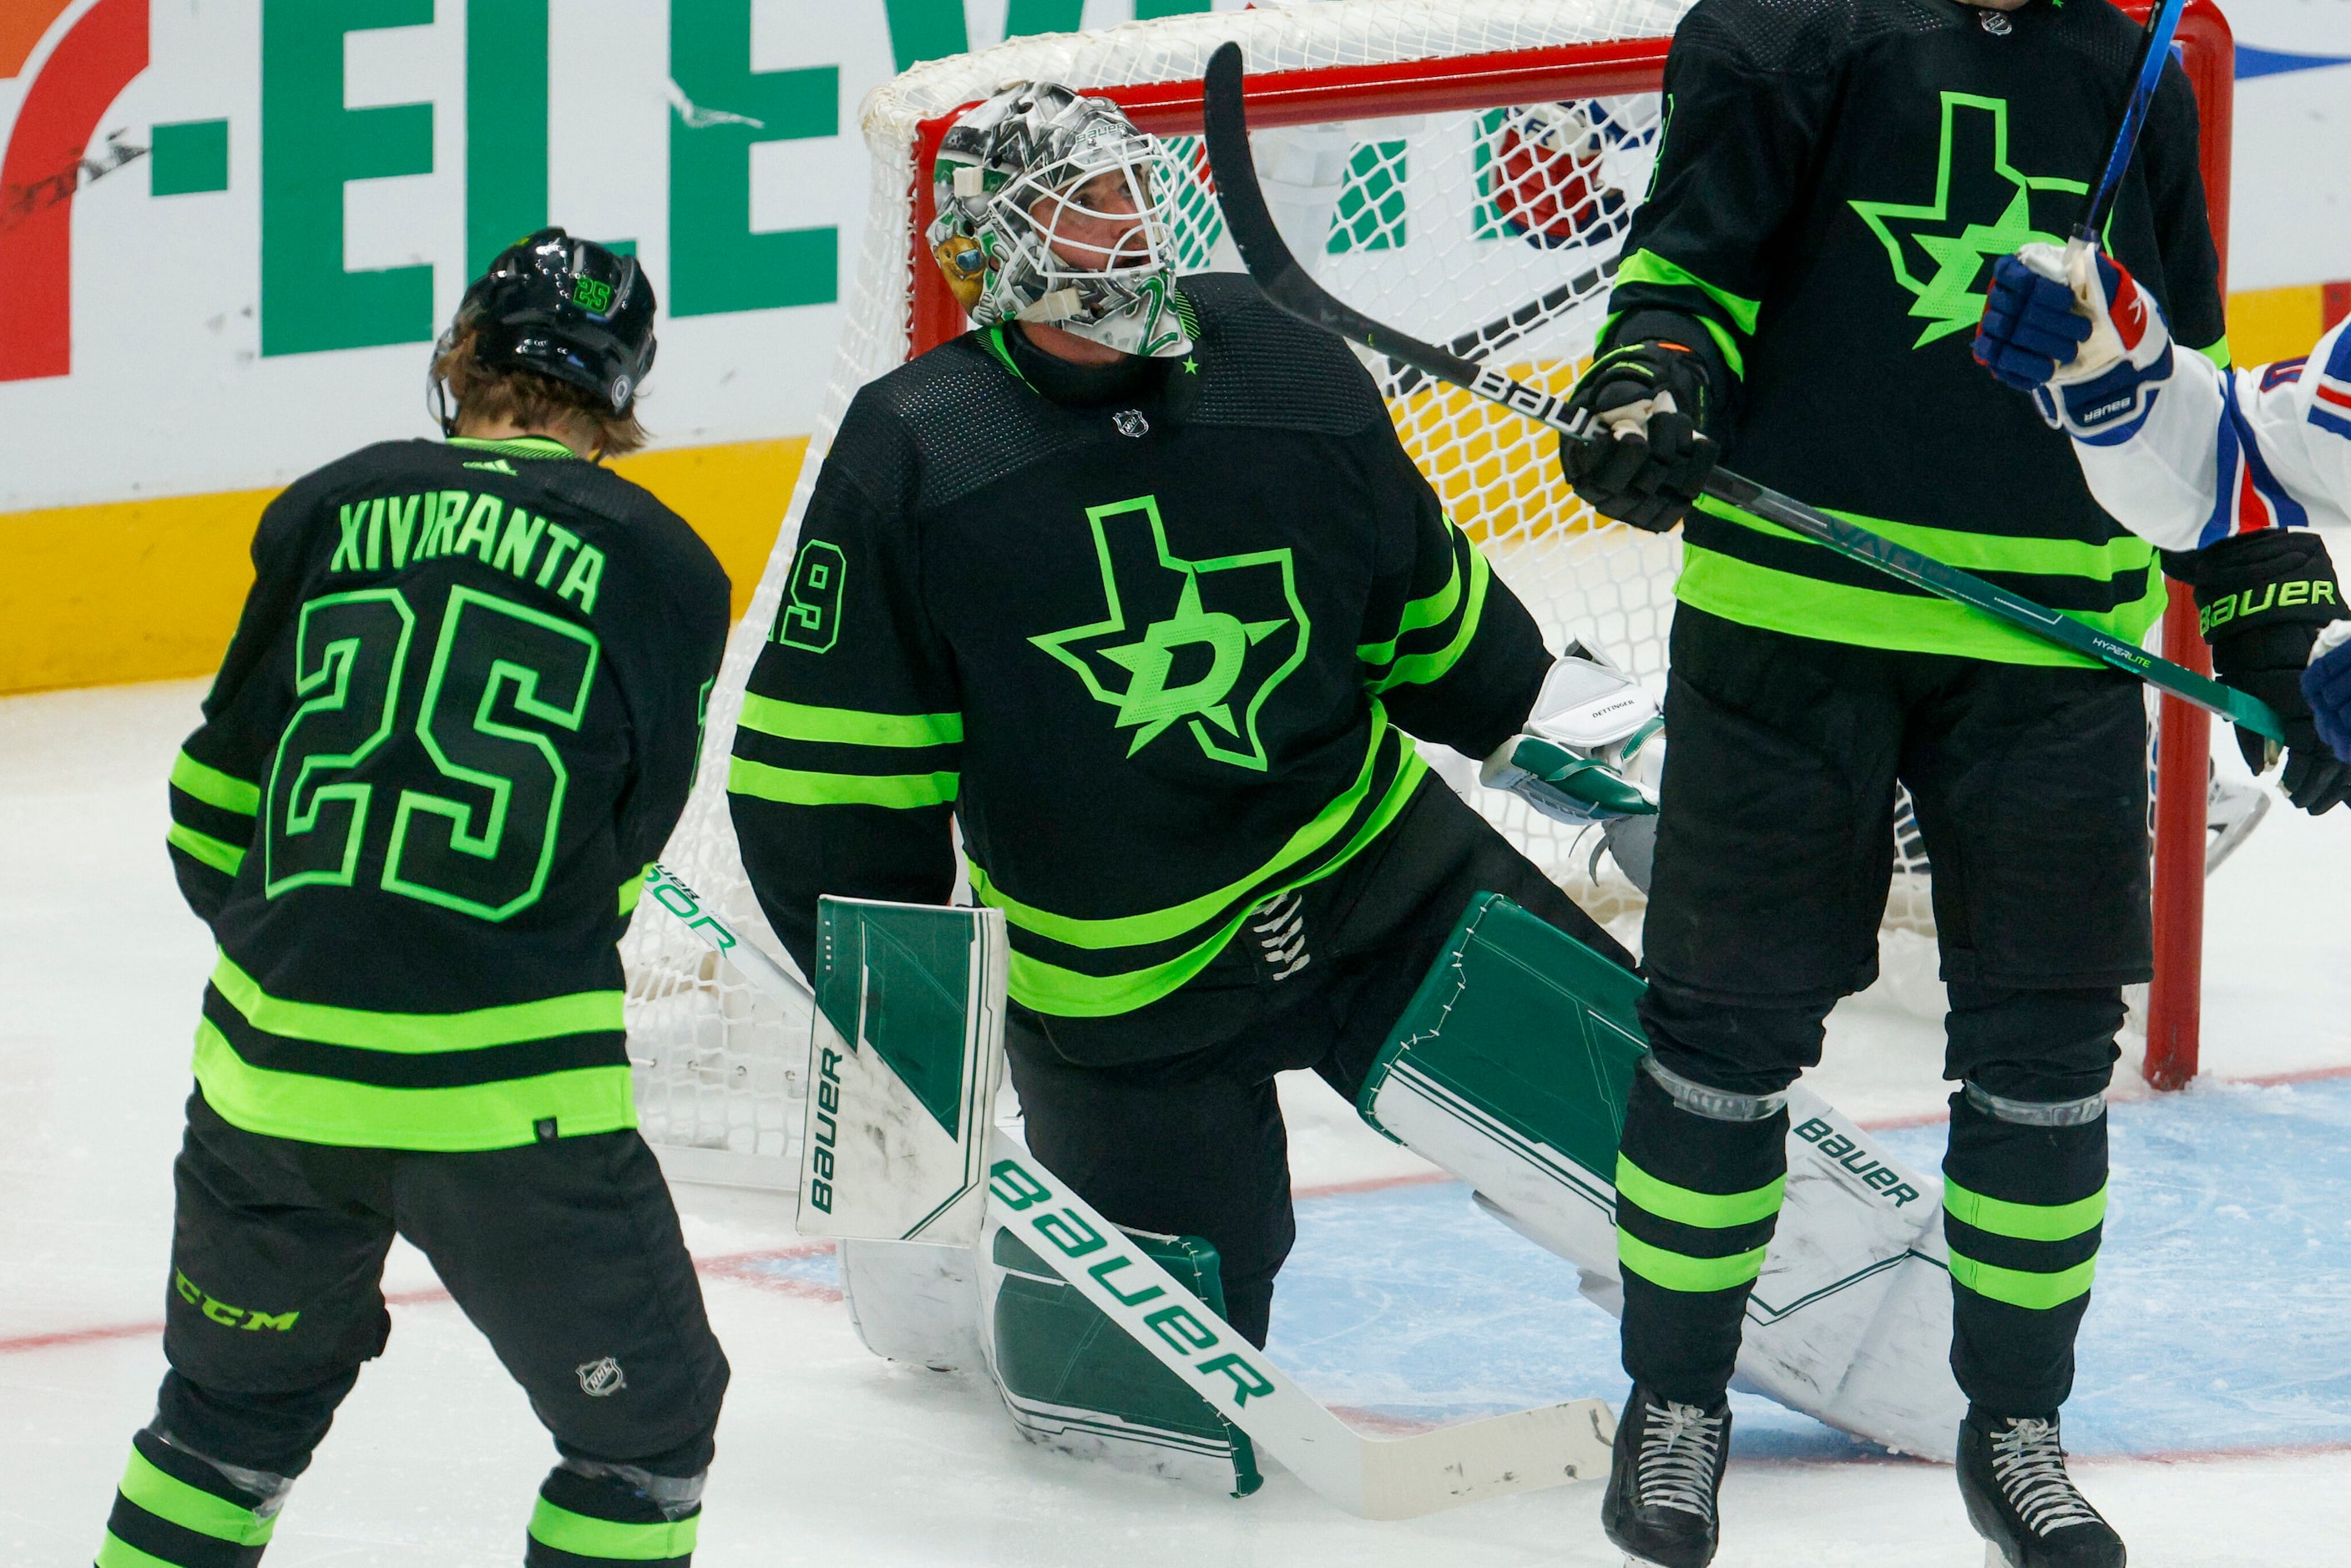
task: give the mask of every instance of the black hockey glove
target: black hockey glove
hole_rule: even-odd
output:
[[[1716,444],[1701,432],[1712,408],[1708,353],[1673,339],[1646,337],[1604,351],[1578,384],[1568,402],[1569,411],[1588,411],[1595,420],[1591,432],[1582,438],[1561,436],[1562,469],[1576,494],[1601,514],[1650,532],[1666,532],[1684,517],[1719,460]],[[1689,337],[1704,341],[1703,329],[1686,321]]]
[[[2194,553],[2165,553],[2166,571],[2190,585],[2218,676],[2267,703],[2284,720],[2286,761],[2279,784],[2293,805],[2320,815],[2351,797],[2351,765],[2337,758],[2319,735],[2301,680],[2322,627],[2346,615],[2325,541],[2314,531],[2274,528],[2232,538]],[[2273,742],[2241,726],[2236,733],[2241,751],[2256,773],[2267,770]]]

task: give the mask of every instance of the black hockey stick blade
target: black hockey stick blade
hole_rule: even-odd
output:
[[[1247,137],[1241,50],[1229,41],[1212,55],[1204,83],[1204,138],[1227,226],[1252,278],[1273,303],[1294,316],[1540,422],[1572,438],[1583,439],[1591,423],[1587,413],[1568,413],[1564,400],[1388,328],[1332,298],[1300,267],[1272,221],[1257,181]],[[1719,467],[1707,479],[1705,494],[1939,597],[1977,609],[2046,641],[2102,662],[2270,738],[2283,740],[2283,726],[2275,713],[2257,698],[1852,523]]]
[[[1407,336],[1359,313],[1327,293],[1301,267],[1273,222],[1259,184],[1249,143],[1243,94],[1243,55],[1238,44],[1228,41],[1212,55],[1204,79],[1204,131],[1212,173],[1228,229],[1253,280],[1273,303],[1290,313],[1438,380],[1466,389],[1561,430],[1581,434],[1583,423],[1569,419],[1562,398],[1521,384],[1447,350]]]

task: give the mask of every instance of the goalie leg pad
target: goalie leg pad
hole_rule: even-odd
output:
[[[1373,1124],[1474,1185],[1490,1213],[1579,1268],[1584,1295],[1621,1316],[1624,1287],[1615,1223],[1618,1141],[1639,1080],[1665,1108],[1688,1120],[1654,1078],[1640,1073],[1642,983],[1504,899],[1489,895],[1472,904],[1367,1079],[1358,1107]],[[1785,1119],[1760,1124],[1779,1127],[1788,1173],[1776,1233],[1748,1291],[1737,1366],[1739,1382],[1849,1431],[1912,1452],[1946,1458],[1964,1405],[1948,1368],[1951,1312],[1934,1181],[1907,1170],[1834,1108],[1783,1078],[1748,1086],[1761,1094],[1786,1093]],[[1716,1184],[1715,1196],[1768,1186],[1769,1176]]]
[[[1213,1486],[1238,1498],[1262,1485],[1250,1439],[1054,1272],[1017,1233],[992,1220],[979,1257],[986,1301],[985,1344],[988,1371],[1014,1420],[1029,1441],[1127,1469]],[[1126,1231],[1146,1254],[1213,1311],[1223,1312],[1217,1249],[1199,1239]]]
[[[979,1333],[980,1292],[976,1248],[845,1239],[836,1245],[843,1299],[861,1341],[878,1356],[944,1371],[977,1369],[985,1362]]]

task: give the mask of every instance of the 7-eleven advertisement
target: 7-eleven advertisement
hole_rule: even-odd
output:
[[[704,530],[747,597],[773,539],[819,408],[861,244],[870,172],[855,112],[864,92],[915,61],[1030,34],[1098,27],[1246,0],[0,0],[0,692],[209,673],[225,644],[249,576],[245,552],[262,504],[288,480],[371,440],[431,433],[423,394],[431,347],[471,277],[506,243],[549,222],[635,253],[658,288],[660,354],[641,409],[657,445],[622,465]],[[2295,0],[2236,0],[2241,52],[2233,279],[2255,296],[2236,332],[2240,353],[2295,351],[2344,301],[2323,285],[2351,269],[2351,22]]]

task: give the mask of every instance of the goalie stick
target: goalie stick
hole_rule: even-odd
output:
[[[1589,415],[1568,416],[1565,397],[1541,391],[1400,332],[1357,312],[1323,290],[1297,263],[1273,224],[1258,184],[1247,135],[1241,47],[1228,41],[1213,54],[1204,78],[1204,138],[1228,229],[1253,280],[1274,305],[1299,318],[1580,440],[1590,427]],[[2283,740],[2283,722],[2262,700],[1841,518],[1717,466],[1706,482],[1705,494],[1934,595],[1979,610],[2058,646],[2094,658],[2272,739]]]
[[[1471,1501],[1607,1475],[1615,1424],[1604,1401],[1583,1399],[1451,1425],[1404,1437],[1380,1437],[1359,1433],[1311,1396],[1030,1155],[1019,1138],[998,1128],[989,1151],[988,1196],[995,1213],[1061,1279],[1080,1292],[1133,1341],[1322,1497],[1361,1518],[1388,1520],[1413,1518]],[[781,1003],[814,1009],[813,989],[782,964],[706,911],[690,888],[656,862],[645,872],[646,894],[742,973]]]

